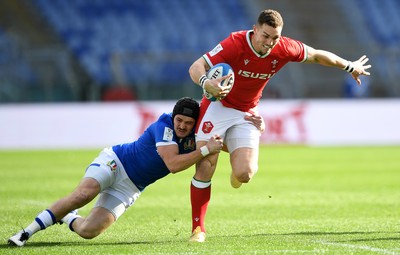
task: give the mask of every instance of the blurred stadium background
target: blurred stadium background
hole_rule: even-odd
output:
[[[72,102],[126,100],[162,100],[175,99],[184,95],[201,98],[201,90],[191,82],[187,70],[193,61],[212,48],[232,31],[251,28],[261,9],[274,8],[281,12],[285,21],[283,34],[300,40],[314,47],[326,49],[353,61],[363,54],[367,54],[373,67],[365,90],[358,92],[346,90],[346,75],[343,71],[312,65],[307,66],[296,64],[289,65],[271,81],[264,95],[265,98],[337,98],[350,97],[391,98],[400,96],[400,2],[396,0],[323,0],[317,1],[263,0],[149,0],[145,1],[129,0],[1,0],[0,5],[0,103],[37,102]]]

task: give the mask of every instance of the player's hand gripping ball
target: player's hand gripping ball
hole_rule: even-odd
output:
[[[234,76],[234,72],[230,65],[229,65],[225,63],[219,63],[211,68],[207,73],[206,75],[208,79],[214,79],[222,77],[230,74],[232,75],[228,78],[222,81],[219,85],[220,87],[224,86],[228,86],[230,92],[232,88],[234,83],[235,78]],[[203,93],[205,97],[211,101],[216,101],[224,99],[222,98],[217,98],[215,97],[210,93],[204,89],[203,88]]]

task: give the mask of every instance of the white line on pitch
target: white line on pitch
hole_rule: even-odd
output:
[[[398,255],[400,255],[400,253],[385,249],[378,248],[364,245],[357,245],[342,243],[331,242],[320,240],[322,241],[315,241],[322,244],[323,244],[335,246],[339,246],[344,247],[358,249],[364,250],[371,251],[383,254]]]

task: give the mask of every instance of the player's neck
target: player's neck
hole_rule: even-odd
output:
[[[270,53],[270,49],[268,52],[263,52],[263,50],[257,47],[256,48],[257,44],[254,41],[254,33],[252,30],[249,34],[249,37],[251,46],[255,52],[256,52],[261,56],[265,55]]]

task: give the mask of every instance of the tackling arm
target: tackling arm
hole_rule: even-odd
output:
[[[158,152],[160,156],[163,160],[167,167],[171,173],[176,173],[186,169],[193,165],[203,158],[209,154],[219,153],[222,149],[223,143],[222,139],[218,136],[213,136],[207,143],[206,145],[200,148],[196,148],[196,150],[192,152],[184,154],[179,154],[179,150],[176,144],[172,145],[162,146],[157,147]]]

